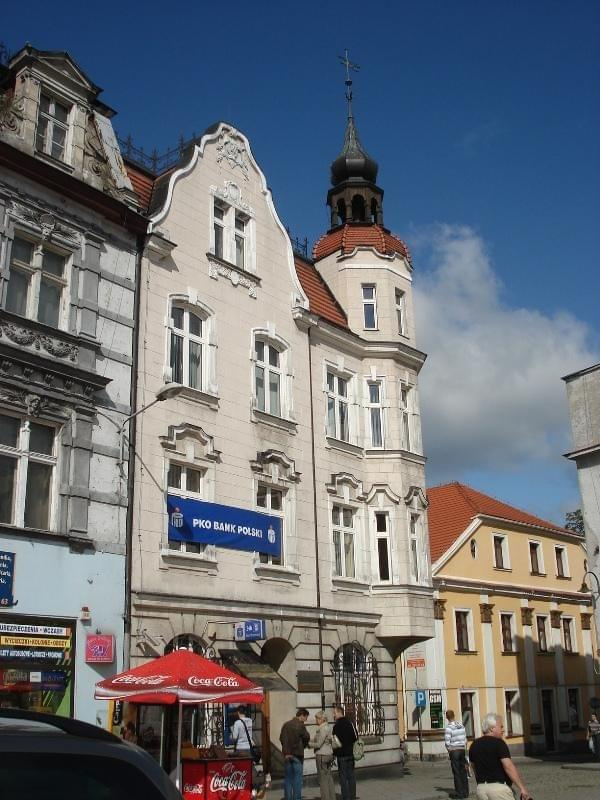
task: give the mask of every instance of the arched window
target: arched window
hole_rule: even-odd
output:
[[[337,203],[337,207],[338,223],[343,225],[346,221],[346,208],[345,201],[340,198]]]
[[[289,344],[275,332],[274,326],[267,329],[255,330],[253,334],[253,349],[252,353],[253,369],[253,407],[255,412],[260,412],[289,421],[292,417],[292,396],[291,355]]]
[[[383,736],[385,725],[384,714],[380,699],[377,661],[371,652],[366,650],[357,642],[342,645],[336,652],[332,664],[335,692],[335,704],[342,706],[347,714],[354,722],[360,735],[370,735]]]
[[[364,198],[360,195],[355,195],[352,199],[352,218],[354,222],[358,222],[365,221],[365,203]]]

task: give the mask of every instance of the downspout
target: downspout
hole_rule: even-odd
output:
[[[124,628],[123,653],[123,669],[127,670],[130,665],[131,633],[131,614],[132,602],[131,598],[132,570],[133,513],[134,505],[135,473],[135,449],[137,426],[137,417],[133,417],[129,423],[128,467],[127,492],[126,537]],[[141,280],[143,253],[146,242],[146,233],[137,235],[137,250],[135,274],[135,289],[132,368],[131,373],[130,404],[131,414],[135,412],[137,407],[138,383],[140,310],[141,300]]]
[[[324,666],[323,651],[323,620],[321,612],[320,567],[318,531],[317,496],[315,441],[314,406],[312,370],[312,340],[311,336],[312,326],[308,326],[309,382],[310,404],[311,439],[312,471],[313,495],[313,509],[315,553],[316,603],[317,611],[318,641],[321,694],[321,708],[325,710]]]

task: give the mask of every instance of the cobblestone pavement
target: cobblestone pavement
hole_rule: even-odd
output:
[[[427,762],[409,761],[403,771],[400,765],[376,770],[357,770],[357,800],[446,800],[453,792],[453,783],[449,764],[446,760],[439,762]],[[600,800],[600,764],[584,763],[569,763],[516,757],[515,761],[534,800]],[[319,794],[313,778],[307,778],[302,800],[319,800]],[[279,786],[275,785],[269,800],[278,800],[283,791],[278,791]],[[471,780],[471,799],[475,800],[475,783]],[[339,800],[339,787],[336,774],[336,785]]]

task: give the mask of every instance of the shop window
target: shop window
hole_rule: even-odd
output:
[[[377,662],[373,654],[356,643],[342,645],[336,652],[332,664],[335,697],[334,703],[343,707],[346,713],[356,726],[359,736],[383,736],[385,728],[385,718],[381,703]]]
[[[45,530],[52,529],[55,515],[54,503],[55,499],[55,474],[57,459],[56,428],[45,424],[2,414],[0,418],[0,522],[21,527]]]

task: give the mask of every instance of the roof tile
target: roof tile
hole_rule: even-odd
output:
[[[323,235],[316,243],[313,249],[313,258],[317,261],[339,250],[345,255],[352,253],[356,248],[363,247],[371,248],[384,255],[390,255],[394,253],[398,253],[410,262],[411,258],[409,250],[406,243],[377,224],[346,224]]]
[[[334,324],[347,329],[348,325],[346,316],[341,306],[313,264],[295,255],[295,263],[297,274],[303,289],[309,300],[309,308],[311,312]]]

